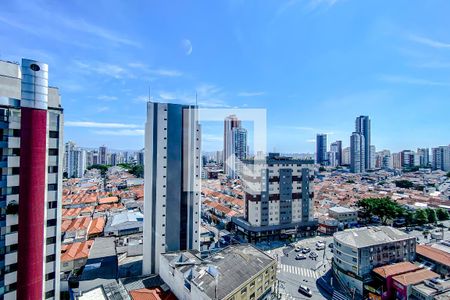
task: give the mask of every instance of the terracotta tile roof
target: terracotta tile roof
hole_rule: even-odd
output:
[[[426,245],[417,245],[416,249],[416,253],[444,265],[449,266],[450,266],[450,253],[448,253],[439,249]]]
[[[62,218],[65,219],[71,219],[80,215],[82,209],[80,208],[72,208],[68,209],[62,209]]]
[[[97,217],[99,218],[94,218],[91,223],[88,231],[88,235],[97,234],[102,233],[104,229],[105,225],[105,218],[103,217]]]
[[[96,211],[100,212],[107,211],[111,210],[111,211],[115,210],[119,210],[124,209],[124,208],[123,204],[119,203],[114,203],[112,204],[103,204],[99,205],[96,207]]]
[[[170,291],[166,293],[160,288],[159,287],[157,288],[148,289],[144,288],[130,291],[130,295],[133,300],[175,300],[177,299],[175,295],[171,292]]]
[[[421,269],[416,271],[410,272],[392,277],[393,279],[404,286],[406,286],[422,282],[422,281],[434,278],[439,277],[439,274],[436,273],[427,269]]]
[[[84,230],[88,229],[91,219],[90,217],[80,217],[82,218],[78,218],[71,220],[64,220],[62,224],[61,229],[62,232],[73,231]]]
[[[415,265],[410,262],[401,262],[399,263],[393,264],[380,267],[373,269],[373,272],[384,278],[401,274],[421,269],[421,268]]]
[[[110,197],[100,198],[98,201],[99,204],[116,203],[119,201],[118,197],[114,196]]]
[[[88,241],[82,242],[78,242],[70,244],[62,245],[61,248],[61,260],[62,262],[66,262],[75,260],[85,258],[87,259],[89,255],[90,249],[94,241],[90,240]]]

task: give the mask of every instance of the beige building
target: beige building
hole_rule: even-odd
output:
[[[275,260],[261,251],[250,245],[232,245],[206,258],[202,259],[199,252],[190,250],[160,254],[160,276],[179,299],[213,299],[236,300],[269,299],[276,279],[277,264]]]

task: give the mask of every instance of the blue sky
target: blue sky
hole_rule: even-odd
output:
[[[284,152],[313,152],[315,133],[329,132],[329,142],[340,138],[348,146],[356,115],[366,114],[372,117],[372,142],[380,149],[398,150],[450,144],[450,32],[450,1],[358,1],[354,0],[226,1],[105,1],[2,1],[0,12],[0,59],[19,61],[22,56],[49,63],[51,84],[60,87],[65,114],[65,140],[75,140],[80,146],[95,147],[104,144],[116,149],[135,149],[143,147],[143,126],[145,122],[145,104],[150,84],[154,101],[193,103],[197,91],[199,105],[206,107],[266,108],[268,117],[268,149]],[[204,150],[221,148],[221,123],[216,126],[204,126]]]

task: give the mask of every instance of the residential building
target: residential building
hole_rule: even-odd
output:
[[[198,122],[197,110],[195,106],[148,102],[147,107],[147,119],[145,133],[145,192],[144,247],[143,274],[154,274],[159,272],[159,254],[172,251],[200,248],[200,186],[201,174],[200,161],[201,151],[200,147],[201,135],[200,126]]]
[[[335,153],[335,157],[337,166],[339,166],[343,164],[343,156],[342,158],[343,153],[342,146],[342,141],[339,141],[339,140],[332,143],[331,142],[330,148],[330,152]]]
[[[337,278],[342,285],[347,288],[348,293],[357,295],[361,298],[364,294],[364,285],[372,281],[372,270],[376,267],[398,262],[407,261],[411,261],[415,258],[416,246],[416,238],[392,227],[384,226],[361,228],[342,231],[334,234],[334,251],[333,270]]]
[[[243,186],[245,197],[245,212],[244,217],[232,218],[238,230],[249,241],[284,238],[294,236],[305,236],[317,229],[317,221],[313,217],[313,176],[314,160],[295,159],[281,156],[277,153],[270,153],[266,159],[253,159],[245,161],[246,166],[242,176]]]
[[[0,144],[2,156],[0,163],[3,171],[0,202],[3,208],[1,212],[1,233],[0,280],[2,284],[0,291],[0,299],[59,299],[60,249],[60,236],[63,163],[63,112],[58,88],[48,86],[48,64],[22,58],[22,65],[0,60],[0,129],[3,142]]]
[[[247,299],[270,299],[272,289],[276,281],[276,273],[277,267],[276,260],[249,244],[247,245],[231,245],[208,257],[202,259],[198,251],[180,251],[161,254],[160,259],[160,276],[178,299]]]
[[[395,294],[397,299],[411,299],[412,287],[417,284],[429,280],[435,280],[439,278],[438,274],[425,268],[419,270],[410,272],[392,277],[393,283],[393,287],[395,291],[394,296]]]
[[[137,164],[140,165],[144,165],[144,153],[145,153],[144,149],[140,151],[137,154]]]
[[[350,169],[352,173],[363,173],[366,169],[366,165],[365,161],[366,157],[365,152],[365,136],[357,132],[353,132],[350,141]]]
[[[424,281],[414,285],[411,288],[410,294],[412,298],[409,299],[433,300],[446,300],[450,299],[450,280],[430,279],[432,280],[424,280]]]
[[[446,276],[450,275],[450,253],[436,247],[429,245],[418,245],[416,249],[417,255],[417,260],[424,263],[428,262],[432,266],[432,270],[441,275]]]
[[[371,121],[369,116],[360,116],[356,118],[355,125],[355,131],[364,137],[361,141],[361,147],[364,151],[361,151],[361,156],[365,158],[359,160],[364,161],[364,170],[372,169],[371,162]]]
[[[328,161],[327,154],[327,135],[325,134],[317,134],[316,139],[316,163],[322,165],[326,165]]]
[[[67,178],[78,178],[82,177],[87,167],[87,159],[85,150],[77,147],[75,143],[70,141],[65,144],[65,151],[64,155],[65,161],[65,172],[67,172]]]
[[[357,224],[357,220],[358,216],[357,211],[354,209],[349,208],[340,206],[336,206],[334,207],[329,207],[328,212],[329,216],[335,219],[340,223],[342,227],[346,227]]]
[[[98,157],[98,164],[100,164],[104,165],[108,164],[108,160],[107,155],[108,157],[108,151],[106,146],[104,145],[100,147],[99,146]]]
[[[224,147],[223,154],[224,170],[226,175],[230,178],[237,178],[242,167],[241,161],[246,158],[248,154],[247,151],[248,150],[247,143],[247,130],[241,127],[241,122],[235,115],[231,115],[224,119]]]
[[[413,151],[409,150],[404,150],[400,152],[401,167],[404,169],[406,169],[411,168],[415,166],[415,154]]]
[[[349,166],[351,161],[350,154],[351,150],[350,152],[350,147],[347,147],[343,149],[342,154],[342,165]]]
[[[401,153],[394,153],[392,154],[393,168],[396,169],[402,169],[402,164]]]
[[[435,170],[450,171],[450,146],[441,146],[436,148],[432,148],[432,153],[433,157],[432,164],[432,168]]]
[[[419,165],[423,167],[426,167],[430,165],[429,148],[419,148],[417,149],[417,153],[419,156]]]
[[[371,145],[370,148],[370,169],[374,169],[375,168],[376,158],[376,147],[373,145]]]
[[[393,167],[391,153],[389,150],[383,150],[376,153],[376,163],[375,167],[378,168],[384,169],[385,170],[392,169]]]

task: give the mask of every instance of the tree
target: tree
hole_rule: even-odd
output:
[[[423,209],[418,209],[417,211],[416,209],[415,216],[416,221],[419,225],[423,225],[426,224],[428,221],[428,217],[427,212]]]
[[[442,208],[438,208],[437,210],[436,208],[436,213],[438,220],[443,221],[448,220],[450,219],[450,215],[447,210]]]
[[[405,209],[396,202],[392,200],[388,197],[382,198],[366,198],[358,201],[357,205],[360,209],[360,214],[367,222],[371,216],[378,216],[383,224],[387,224],[391,220],[404,215]]]
[[[415,223],[415,219],[414,212],[413,212],[410,210],[405,210],[403,213],[403,217],[405,220],[406,225],[408,226]]]
[[[320,172],[325,172],[326,170],[326,168],[322,166],[320,166],[318,170]]]
[[[414,185],[411,181],[407,180],[399,180],[395,181],[395,183],[396,187],[408,189],[413,187]]]
[[[437,222],[437,218],[435,210],[430,208],[427,208],[426,211],[428,219],[428,223],[432,223],[433,224]]]
[[[446,175],[449,179],[450,177],[450,170]]]

